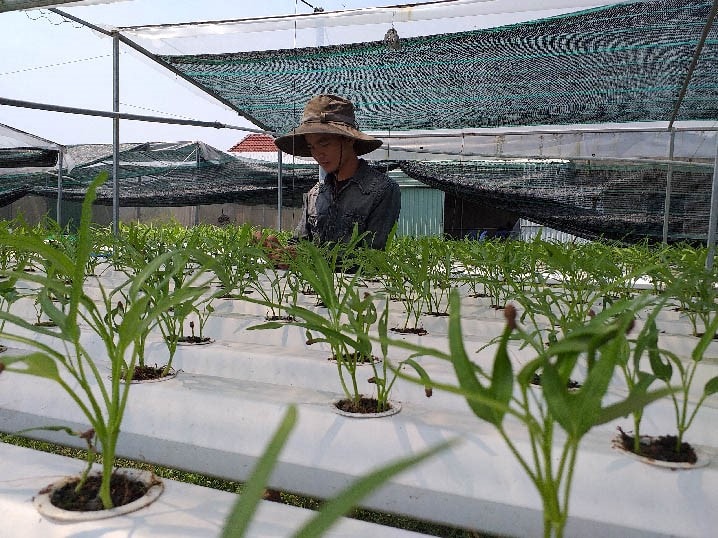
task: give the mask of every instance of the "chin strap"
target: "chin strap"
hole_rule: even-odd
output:
[[[334,173],[335,175],[336,180],[339,181],[338,175],[340,170],[342,166],[343,158],[343,144],[344,143],[340,144],[340,156],[338,166]]]

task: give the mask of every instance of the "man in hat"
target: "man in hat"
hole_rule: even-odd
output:
[[[321,242],[346,242],[351,238],[355,225],[360,235],[366,233],[365,244],[373,248],[381,249],[385,247],[389,233],[399,217],[401,196],[399,187],[397,183],[359,157],[381,147],[382,141],[360,131],[356,124],[354,106],[350,101],[336,95],[325,94],[314,97],[307,102],[300,125],[288,134],[275,139],[276,145],[285,153],[314,158],[326,174],[304,197],[302,216],[295,233],[296,237]]]

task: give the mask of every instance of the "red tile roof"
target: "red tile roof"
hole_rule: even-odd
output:
[[[278,149],[272,137],[268,135],[252,133],[248,135],[238,143],[228,150],[230,152],[242,153],[261,152],[272,152],[276,153]]]

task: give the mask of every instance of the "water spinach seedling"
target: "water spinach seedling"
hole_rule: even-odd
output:
[[[299,280],[310,286],[316,293],[323,306],[321,312],[297,304],[282,306],[293,319],[288,323],[306,329],[307,343],[312,344],[322,342],[328,344],[333,358],[336,362],[341,386],[347,398],[358,405],[362,397],[357,381],[357,369],[359,365],[374,360],[369,332],[378,319],[372,296],[361,294],[357,288],[361,278],[361,266],[355,266],[351,273],[335,272],[357,247],[358,239],[348,244],[330,244],[320,247],[308,241],[298,243],[296,257],[292,262],[292,270],[297,273]],[[248,328],[252,330],[284,327],[287,323],[269,322]],[[265,305],[272,306],[267,300],[249,297],[245,300]]]
[[[677,302],[680,310],[690,321],[692,328],[693,336],[700,336],[705,332],[709,332],[709,326],[716,315],[716,304],[718,300],[718,289],[715,284],[718,279],[718,265],[713,265],[710,269],[706,269],[706,260],[708,252],[706,248],[697,249],[689,246],[682,246],[672,251],[671,262],[672,269],[669,274],[665,292]],[[715,332],[710,337],[716,337]]]
[[[579,445],[583,437],[595,426],[614,420],[667,395],[670,389],[648,392],[644,390],[632,391],[623,399],[604,407],[603,400],[614,372],[618,357],[626,341],[626,333],[632,325],[639,303],[622,301],[596,316],[583,326],[577,328],[541,352],[515,375],[507,347],[512,333],[519,332],[530,338],[516,322],[516,310],[509,304],[505,312],[507,320],[489,373],[470,361],[465,349],[461,330],[460,295],[453,290],[450,298],[449,353],[399,340],[389,340],[389,344],[414,351],[418,355],[432,356],[452,362],[459,385],[432,383],[433,387],[463,395],[474,414],[494,427],[538,491],[542,501],[544,521],[544,537],[562,537],[568,516],[570,492]],[[530,448],[524,451],[510,434],[516,423],[507,428],[507,415],[524,425]],[[568,382],[581,357],[586,360],[587,370],[584,382],[578,390],[568,390]],[[542,373],[542,391],[531,389],[531,378],[539,369]],[[423,385],[427,380],[399,374]],[[556,434],[559,427],[565,434]]]
[[[633,343],[633,350],[626,341],[623,351],[619,350],[617,363],[629,391],[634,392],[647,391],[651,384],[657,379],[655,375],[643,368],[644,360],[644,355],[648,355],[651,364],[658,360],[658,330],[656,324],[656,318],[667,300],[665,296],[655,300],[652,310],[638,335]],[[641,426],[644,409],[640,407],[633,410],[631,414],[633,422],[633,453],[641,454]],[[648,301],[645,306],[651,306]]]
[[[287,308],[296,305],[298,293],[292,260],[289,256],[278,264],[278,252],[270,249],[257,247],[258,257],[254,260],[258,265],[258,278],[249,283],[249,289],[256,292],[262,299],[264,305],[270,308],[265,317],[270,321],[276,320],[291,321],[292,314],[288,312]]]
[[[107,174],[102,174],[90,184],[83,204],[74,257],[37,238],[0,234],[0,243],[15,244],[22,242],[25,249],[49,261],[56,270],[50,275],[72,275],[71,282],[43,274],[27,274],[23,276],[49,291],[39,295],[44,312],[60,329],[56,330],[33,325],[20,317],[8,312],[0,312],[0,319],[8,322],[1,336],[20,343],[28,350],[4,361],[6,371],[42,377],[56,382],[83,413],[97,436],[103,458],[101,484],[99,497],[104,508],[111,508],[110,483],[114,467],[116,446],[128,397],[133,368],[137,360],[137,354],[134,348],[135,335],[153,322],[160,312],[172,308],[175,304],[187,300],[198,291],[191,288],[179,290],[171,296],[153,303],[150,296],[142,291],[146,281],[155,269],[177,253],[168,251],[152,261],[129,282],[128,296],[131,300],[119,324],[109,322],[105,314],[111,307],[107,292],[100,286],[102,297],[99,305],[84,291],[84,279],[88,258],[93,250],[89,231],[92,213],[92,206],[98,186],[107,179]],[[81,333],[89,329],[101,339],[111,368],[110,376],[96,364],[96,356],[85,346]],[[52,294],[67,294],[69,298],[66,312],[59,309],[47,298]],[[8,332],[7,325],[19,328],[17,332]]]
[[[403,324],[393,328],[397,332],[418,332],[423,329],[420,325],[420,319],[427,307],[428,301],[427,296],[429,288],[429,267],[432,261],[428,243],[424,243],[418,251],[416,241],[409,237],[394,240],[391,246],[391,250],[383,251],[375,251],[370,254],[372,266],[383,275],[382,280],[385,290],[391,299],[400,302],[404,308],[405,314]]]
[[[413,368],[416,373],[424,382],[425,393],[426,397],[432,397],[432,383],[425,369],[412,357],[397,362],[393,365],[388,359],[388,325],[389,303],[387,299],[382,315],[379,319],[378,328],[379,339],[382,353],[382,360],[371,363],[374,375],[368,381],[376,386],[377,412],[382,413],[390,408],[389,401],[392,389],[402,369],[407,366]]]
[[[655,376],[667,385],[677,382],[677,390],[671,393],[671,400],[674,406],[675,418],[675,424],[677,431],[675,447],[675,452],[679,453],[683,445],[685,434],[692,424],[697,414],[708,397],[718,393],[718,376],[710,378],[705,384],[697,401],[692,402],[691,394],[696,374],[703,363],[704,356],[718,329],[718,315],[715,315],[712,320],[705,328],[705,332],[692,351],[689,362],[684,360],[672,352],[664,349],[657,349],[649,355],[652,371]]]
[[[253,244],[253,229],[248,223],[241,226],[228,225],[224,227],[211,229],[206,239],[206,244],[201,256],[196,261],[205,268],[210,268],[219,281],[221,290],[220,299],[237,299],[246,294],[250,283],[256,281],[258,277],[258,265],[256,261],[261,254],[259,248]]]

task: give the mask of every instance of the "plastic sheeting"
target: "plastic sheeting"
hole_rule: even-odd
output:
[[[60,150],[63,147],[59,144],[17,129],[0,123],[0,149],[25,148],[36,148]]]
[[[515,0],[445,0],[434,2],[273,17],[176,24],[119,27],[121,33],[156,54],[207,54],[231,52],[272,50],[354,43],[381,40],[389,28],[395,28],[401,37],[408,37],[488,28],[540,19],[589,8],[620,3],[608,0],[545,0],[537,1]]]
[[[458,132],[454,131],[382,133],[385,144],[368,157],[379,160],[438,160],[484,158],[625,159],[635,161],[649,160],[710,161],[714,160],[717,138],[714,124],[675,127],[674,131],[669,131],[666,122],[625,125],[602,126],[598,125],[549,126],[520,129],[499,129]],[[671,140],[674,136],[674,147],[671,155]]]
[[[4,12],[20,10],[25,10],[38,8],[67,7],[106,3],[110,3],[118,1],[126,1],[124,0],[2,0],[0,3],[0,12]]]

